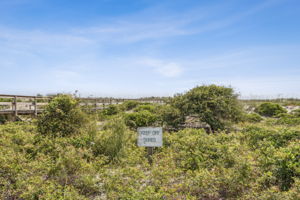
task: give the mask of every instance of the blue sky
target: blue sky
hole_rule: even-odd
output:
[[[232,87],[243,97],[300,97],[300,1],[296,0],[212,0],[208,1],[194,0],[0,0],[0,93],[33,95],[39,93],[73,92],[77,89],[82,96],[103,96],[126,97],[155,96],[167,96],[186,91],[198,85],[207,84],[218,84]]]

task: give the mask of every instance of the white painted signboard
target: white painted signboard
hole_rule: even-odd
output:
[[[138,128],[138,146],[151,147],[161,147],[162,145],[162,128],[160,127],[142,127]]]

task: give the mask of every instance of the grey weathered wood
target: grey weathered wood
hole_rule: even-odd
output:
[[[147,153],[147,158],[150,165],[152,165],[153,161],[152,157],[153,153],[154,147],[146,147]]]
[[[17,106],[17,96],[15,96],[14,99],[14,114],[16,118],[18,113]]]
[[[34,101],[34,113],[36,117],[38,113],[37,110],[37,98],[35,96]]]
[[[48,104],[47,102],[42,102],[38,103],[37,100],[40,99],[50,99],[54,97],[40,97],[36,96],[14,95],[8,95],[0,94],[0,98],[12,99],[11,100],[10,102],[0,102],[0,106],[1,106],[5,107],[3,108],[0,107],[0,114],[13,114],[16,116],[19,114],[32,114],[36,115],[42,112],[43,110],[44,109],[39,109],[39,106],[44,106]],[[120,104],[130,100],[137,101],[143,103],[147,102],[156,103],[161,103],[163,99],[157,98],[151,98],[129,99],[125,99],[103,98],[77,98],[81,101],[80,105],[82,106],[86,106],[87,105],[92,106],[94,110],[104,109],[108,106],[114,104]],[[17,99],[22,100],[27,99],[27,102],[16,102],[19,100]],[[30,108],[34,105],[34,109]]]

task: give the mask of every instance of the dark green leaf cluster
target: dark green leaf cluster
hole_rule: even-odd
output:
[[[165,104],[167,105],[160,106],[157,113],[159,114],[162,122],[162,125],[166,128],[178,128],[179,125],[183,124],[185,119],[184,120],[184,116],[180,111],[180,110],[176,108],[169,104]]]
[[[154,126],[159,119],[159,117],[158,115],[147,110],[142,110],[138,112],[128,113],[125,115],[125,119],[126,125],[130,127],[135,129],[139,127]]]
[[[259,114],[255,113],[251,113],[249,114],[245,114],[244,116],[244,120],[248,122],[255,123],[261,122],[263,119]]]
[[[274,117],[280,114],[288,112],[283,107],[278,104],[269,102],[265,102],[267,103],[263,103],[258,106],[255,110],[255,112],[256,112],[261,115],[267,117]]]
[[[118,114],[120,111],[120,107],[119,109],[118,105],[110,105],[102,111],[104,115],[105,115],[109,116]]]
[[[237,96],[234,92],[232,88],[214,85],[203,86],[200,86],[193,89],[184,94],[176,96],[172,101],[172,105],[180,110],[185,116],[192,115],[197,115],[200,119],[200,120],[209,124],[214,131],[219,130],[225,129],[228,122],[235,122],[241,119],[241,108],[238,101]]]
[[[68,136],[78,133],[80,130],[80,128],[87,124],[87,117],[84,113],[79,106],[78,102],[69,95],[60,95],[50,100],[52,101],[48,104],[43,113],[39,118],[37,124],[38,131],[44,135],[54,136],[52,137],[63,136],[61,137]]]

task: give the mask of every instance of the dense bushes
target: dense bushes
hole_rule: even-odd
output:
[[[142,111],[130,113],[126,114],[125,117],[126,125],[130,127],[135,129],[139,127],[152,126],[156,125],[154,124],[159,120],[158,115],[155,114],[150,112],[147,110],[142,110]]]
[[[25,123],[10,123],[0,126],[0,199],[127,199],[247,199],[298,199],[300,190],[300,159],[299,150],[300,132],[294,129],[253,126],[245,127],[242,132],[227,134],[221,133],[208,135],[203,130],[187,129],[172,133],[164,132],[164,147],[156,149],[152,157],[154,163],[151,167],[147,161],[144,149],[136,146],[136,133],[128,130],[120,118],[115,118],[108,122],[96,133],[83,132],[67,137],[47,137],[36,132],[35,126]]]
[[[172,105],[180,110],[185,116],[192,115],[197,115],[200,119],[200,120],[209,124],[214,131],[218,130],[222,130],[226,128],[226,124],[230,122],[235,122],[241,119],[241,108],[238,103],[237,96],[234,92],[232,88],[229,88],[221,86],[212,85],[206,86],[205,85],[194,88],[186,93],[181,95],[176,96],[172,101]]]
[[[129,101],[125,101],[122,105],[123,110],[128,111],[133,109],[139,105],[140,105],[140,103],[136,101],[130,100]]]
[[[109,116],[118,114],[120,112],[120,108],[116,105],[109,105],[107,108],[102,111],[102,112],[104,115],[108,115]]]
[[[295,117],[300,117],[300,109],[297,109],[292,111],[292,115]]]
[[[77,101],[68,95],[59,95],[52,100],[47,106],[44,111],[42,115],[39,117],[37,126],[40,133],[46,135],[55,137],[60,136],[67,136],[78,133],[83,126],[88,122],[87,117],[84,112],[82,112]]]
[[[244,117],[244,119],[245,121],[255,123],[260,122],[264,119],[258,114],[256,113],[249,113],[251,114],[246,114]]]
[[[160,125],[170,129],[176,129],[185,122],[186,117],[191,116],[197,116],[201,122],[208,124],[213,131],[223,130],[229,128],[231,124],[242,120],[242,113],[241,106],[238,101],[237,96],[231,88],[213,85],[204,86],[206,85],[194,88],[186,93],[178,95],[173,98],[170,98],[165,105],[142,104],[134,101],[130,101],[124,102],[122,106],[112,105],[102,111],[101,112],[101,119],[108,119],[109,116],[123,113],[119,111],[126,111],[125,116],[126,125],[132,128],[135,128],[143,126],[149,126]],[[250,120],[259,120],[257,116],[253,116]]]
[[[283,108],[283,107],[278,104],[274,103],[266,102],[267,103],[263,103],[258,106],[255,110],[255,112],[256,112],[263,116],[269,117],[273,117],[280,114],[288,112]]]
[[[109,161],[113,161],[114,160],[121,156],[119,156],[122,152],[126,144],[126,137],[129,137],[125,135],[125,134],[127,130],[124,122],[123,119],[118,118],[114,118],[116,119],[113,119],[105,125],[104,130],[98,133],[96,137],[95,136],[94,144],[92,147],[93,152],[95,156],[103,155],[107,157]]]
[[[275,123],[275,124],[279,125],[283,125],[296,126],[300,125],[300,112],[299,110],[295,110],[290,113],[283,113],[276,116],[278,118]]]
[[[300,117],[296,117],[293,115],[284,115],[286,116],[281,116],[276,122],[276,124],[282,125],[286,125],[295,126],[300,125]]]
[[[181,124],[184,122],[184,116],[180,111],[180,110],[168,104],[159,107],[158,112],[160,116],[161,122],[162,120],[162,125],[168,128],[176,128]]]
[[[76,199],[165,199],[169,200],[176,199],[206,200],[223,199],[239,200],[266,199],[278,200],[285,199],[299,199],[300,189],[300,131],[295,127],[272,124],[268,125],[266,120],[250,125],[251,121],[256,122],[261,119],[255,114],[248,115],[248,123],[236,124],[239,131],[232,133],[207,134],[203,129],[185,129],[175,132],[164,131],[164,147],[154,149],[152,165],[147,161],[145,148],[136,146],[137,138],[137,131],[129,130],[125,123],[132,127],[156,125],[175,126],[181,122],[183,111],[171,105],[136,105],[127,112],[120,111],[116,114],[109,115],[109,120],[104,121],[96,128],[82,111],[78,107],[76,101],[67,96],[59,96],[52,101],[46,111],[37,124],[25,122],[8,123],[0,126],[0,199]],[[66,116],[73,118],[69,123],[80,122],[71,129],[63,123]],[[281,118],[271,119],[276,122],[283,117],[298,117],[293,114],[283,114]],[[45,126],[50,130],[44,132]],[[46,116],[53,118],[47,120]]]

